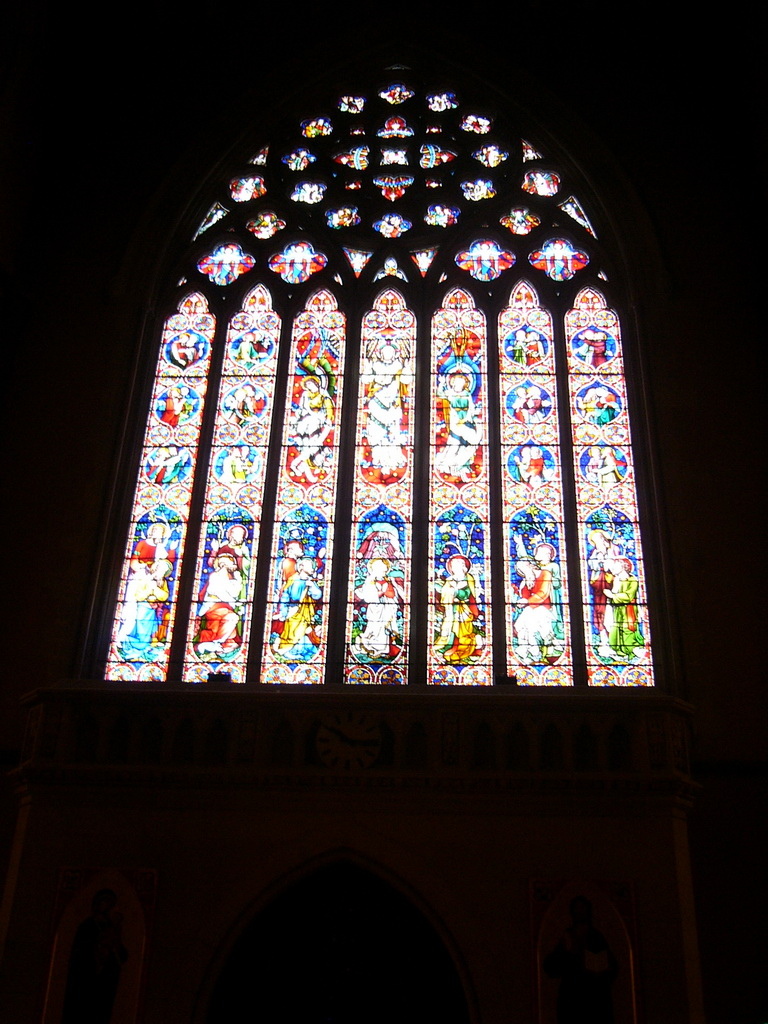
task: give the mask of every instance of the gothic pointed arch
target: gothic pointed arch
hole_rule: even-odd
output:
[[[373,1022],[418,1022],[435,1016],[451,1024],[469,1024],[471,1017],[463,979],[452,954],[433,923],[405,893],[352,857],[339,857],[317,867],[274,896],[239,933],[210,988],[205,1024],[218,1024],[240,1014],[244,1006],[253,1007],[253,1016],[283,1020],[290,1024],[315,1019],[353,1022],[363,1016]]]
[[[173,312],[157,325],[155,371],[109,639],[102,645],[108,680],[205,682],[211,675],[240,683],[323,685],[491,685],[503,679],[534,686],[652,686],[654,673],[641,499],[642,469],[632,424],[639,407],[625,369],[621,274],[600,202],[547,133],[471,82],[430,80],[405,68],[391,68],[343,90],[321,91],[269,138],[253,130],[206,186],[195,223],[166,287]]]

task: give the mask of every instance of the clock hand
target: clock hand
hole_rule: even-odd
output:
[[[338,737],[341,741],[350,746],[360,746],[369,747],[378,745],[377,739],[354,739],[345,734],[342,730],[325,724],[324,728],[329,732]]]

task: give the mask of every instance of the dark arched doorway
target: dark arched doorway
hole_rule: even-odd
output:
[[[269,904],[245,930],[231,952],[213,992],[206,1024],[229,1024],[233,1020],[275,1024],[373,1024],[408,1024],[433,1020],[446,1024],[470,1024],[463,988],[452,959],[433,927],[403,894],[356,864],[338,863],[321,869],[289,889]]]

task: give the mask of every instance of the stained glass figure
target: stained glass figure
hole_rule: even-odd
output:
[[[429,178],[424,180],[425,187],[432,189],[437,189],[442,187],[442,182],[437,179]]]
[[[408,126],[405,120],[400,117],[390,117],[385,123],[377,132],[378,136],[384,138],[405,138],[413,136],[414,132],[412,128]]]
[[[569,685],[573,683],[565,551],[564,520],[553,325],[550,313],[540,307],[536,291],[524,280],[513,289],[508,306],[499,314],[499,367],[501,375],[501,460],[504,545],[507,673],[521,685]]]
[[[473,242],[469,249],[456,254],[455,261],[459,268],[466,271],[477,280],[492,281],[499,277],[501,273],[514,265],[515,257],[513,253],[503,250],[492,240],[478,240]]]
[[[429,109],[434,112],[442,112],[451,109],[455,109],[458,105],[454,92],[444,92],[446,93],[433,94],[427,95],[427,104]]]
[[[476,308],[470,295],[461,289],[452,290],[434,316],[432,326],[432,398],[430,461],[430,587],[428,649],[428,682],[441,685],[490,685],[492,681],[491,646],[491,622],[488,605],[490,578],[489,497],[485,400],[487,365],[485,316]]]
[[[542,154],[537,151],[530,143],[524,139],[521,140],[522,148],[522,156],[523,162],[529,162],[538,159],[543,159]]]
[[[311,275],[322,270],[327,265],[327,256],[320,252],[316,252],[311,244],[307,242],[299,242],[288,245],[282,252],[274,254],[269,260],[268,264],[270,269],[288,283],[300,283],[308,280]]]
[[[351,167],[357,170],[363,170],[367,169],[369,162],[370,147],[366,146],[359,146],[336,154],[332,159],[337,163]]]
[[[413,470],[413,417],[416,328],[416,319],[398,292],[391,289],[382,292],[364,318],[362,328],[353,504],[353,548],[350,567],[346,640],[347,677],[351,683],[404,684],[408,679],[407,641],[410,612],[410,554],[412,538]]]
[[[589,220],[583,210],[580,203],[573,195],[557,205],[565,212],[590,233],[593,237],[597,237],[595,232]]]
[[[587,266],[589,262],[589,257],[585,252],[575,249],[567,239],[555,238],[547,241],[542,248],[533,252],[529,256],[529,261],[534,268],[544,271],[551,279],[558,281],[570,280],[580,270]]]
[[[374,178],[374,185],[379,188],[384,198],[390,201],[394,201],[403,196],[410,185],[412,185],[414,180],[413,176],[409,175],[384,175]]]
[[[259,239],[268,239],[272,237],[279,231],[286,227],[286,222],[278,217],[273,211],[262,211],[253,219],[246,223],[246,228]]]
[[[260,176],[254,176],[234,179],[230,183],[230,193],[233,199],[237,202],[246,202],[259,197],[266,193],[266,186],[264,178]]]
[[[292,171],[304,171],[310,164],[315,162],[317,158],[308,150],[304,148],[299,148],[285,155],[281,158],[283,163]]]
[[[598,290],[588,287],[578,293],[574,306],[566,315],[566,323],[573,450],[580,543],[580,553],[589,681],[591,685],[653,686],[644,571],[633,468],[633,453],[629,427],[619,319]]]
[[[486,134],[490,131],[491,125],[491,120],[481,116],[472,114],[468,114],[460,121],[460,128],[465,131],[477,134]]]
[[[292,201],[313,205],[322,201],[327,186],[321,182],[305,182],[298,183],[292,192],[291,197]]]
[[[503,162],[508,159],[509,153],[495,145],[486,145],[472,153],[473,157],[486,167],[493,168],[498,166]]]
[[[445,163],[448,163],[456,159],[456,153],[432,144],[423,144],[420,149],[420,166],[425,169],[430,169]]]
[[[215,321],[202,294],[193,292],[181,301],[177,312],[167,319],[161,338],[150,412],[144,438],[139,477],[134,496],[115,623],[107,658],[106,679],[149,681],[165,679],[176,611],[177,588],[188,518],[214,333]]]
[[[411,257],[419,270],[422,277],[426,276],[438,251],[437,247],[416,251],[411,253]]]
[[[387,257],[384,261],[384,266],[374,276],[374,281],[379,280],[387,276],[391,276],[396,277],[406,282],[408,279],[404,272],[400,269],[394,257]]]
[[[329,227],[336,229],[358,225],[361,221],[357,207],[343,207],[326,211],[326,222]]]
[[[223,286],[227,285],[252,269],[255,264],[255,259],[241,248],[239,244],[231,243],[217,246],[213,251],[199,260],[197,266],[198,271],[206,276],[217,285]]]
[[[261,166],[266,166],[268,157],[269,147],[267,146],[261,149],[251,158],[249,162],[254,165]]]
[[[526,207],[511,208],[509,215],[505,216],[500,219],[500,223],[514,234],[519,235],[526,235],[541,224],[541,220]]]
[[[228,214],[228,209],[216,201],[211,207],[192,238],[196,239],[204,232]]]
[[[496,195],[496,191],[491,181],[486,179],[478,179],[474,181],[465,181],[461,183],[461,188],[465,198],[471,201],[478,201],[492,198]]]
[[[543,196],[547,197],[555,195],[558,191],[560,186],[560,179],[558,175],[552,172],[536,170],[525,173],[522,185],[523,190],[533,195]]]
[[[409,164],[407,150],[403,149],[382,149],[380,161],[381,165],[399,165],[406,166]]]
[[[424,217],[426,223],[433,226],[446,227],[454,225],[458,222],[460,214],[459,208],[447,206],[440,204],[433,204],[428,207],[428,210]]]
[[[373,224],[374,229],[380,232],[384,237],[391,238],[397,238],[410,229],[412,225],[410,221],[398,214],[388,214]]]
[[[413,97],[415,93],[402,83],[397,83],[391,85],[387,88],[379,92],[380,97],[393,105],[400,104]]]
[[[326,645],[327,595],[333,556],[335,491],[338,468],[338,429],[342,404],[345,321],[331,292],[321,291],[311,296],[294,322],[280,468],[277,491],[268,598],[269,602],[262,657],[262,681],[272,683],[316,684],[323,682]]]
[[[347,181],[344,185],[344,189],[356,191],[362,189],[362,181],[358,179]]]
[[[358,250],[344,247],[343,250],[356,277],[358,278],[373,254],[371,251]]]
[[[256,564],[280,333],[280,318],[273,312],[269,292],[260,284],[246,298],[241,309],[229,323],[210,457],[201,536],[186,649],[184,677],[187,681],[204,681],[210,672],[228,671],[233,682],[244,682],[249,643]]]
[[[332,125],[330,120],[326,118],[318,118],[306,120],[301,123],[301,130],[303,135],[308,138],[313,138],[330,135],[332,131]]]
[[[349,113],[358,114],[363,111],[366,101],[364,97],[348,96],[342,96],[339,100],[338,107],[340,111]]]

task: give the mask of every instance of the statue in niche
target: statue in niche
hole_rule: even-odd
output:
[[[101,889],[93,897],[91,915],[78,926],[71,949],[61,1024],[110,1024],[122,966],[129,956],[121,938],[122,914],[116,910],[117,897],[113,889]]]
[[[557,1024],[614,1024],[612,987],[618,972],[617,963],[604,936],[592,923],[592,903],[585,896],[575,896],[569,906],[571,921],[555,948],[543,959],[543,970],[547,976],[560,980],[557,1001]]]

